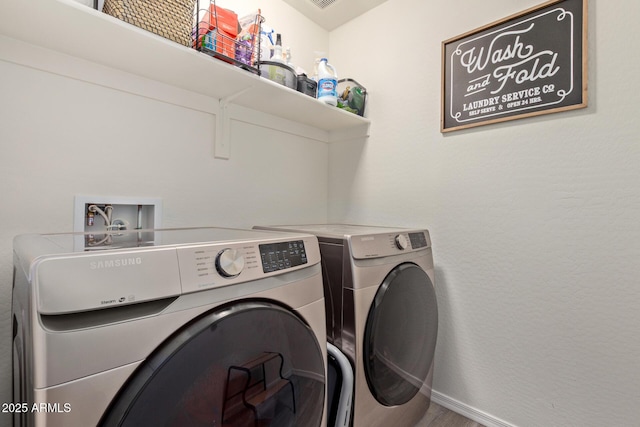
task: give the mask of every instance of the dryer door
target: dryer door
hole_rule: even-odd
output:
[[[373,396],[383,405],[391,406],[404,404],[414,397],[424,383],[431,367],[436,343],[438,318],[436,299],[434,287],[428,275],[419,267],[412,263],[405,263],[397,266],[389,273],[378,290],[368,315],[364,338],[364,367],[366,379]]]
[[[103,426],[320,426],[324,411],[325,375],[323,352],[312,330],[294,313],[277,305],[263,302],[238,302],[205,315],[175,334],[141,365],[120,392],[101,421]]]

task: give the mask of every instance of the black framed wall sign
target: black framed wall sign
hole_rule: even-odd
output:
[[[441,132],[445,132],[521,118],[587,107],[587,0],[552,0],[517,14],[442,42],[442,97]]]

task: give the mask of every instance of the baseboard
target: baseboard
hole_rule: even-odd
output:
[[[513,424],[507,422],[452,398],[436,391],[432,389],[431,398],[432,401],[446,408],[462,415],[487,427],[518,427]]]

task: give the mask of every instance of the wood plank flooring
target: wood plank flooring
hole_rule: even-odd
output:
[[[415,427],[484,427],[484,426],[459,414],[441,406],[433,402],[431,402],[428,410],[424,417],[417,423]]]

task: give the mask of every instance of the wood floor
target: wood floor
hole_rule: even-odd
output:
[[[416,427],[485,427],[478,423],[452,411],[433,402],[431,402],[428,410],[424,417],[416,424]]]

